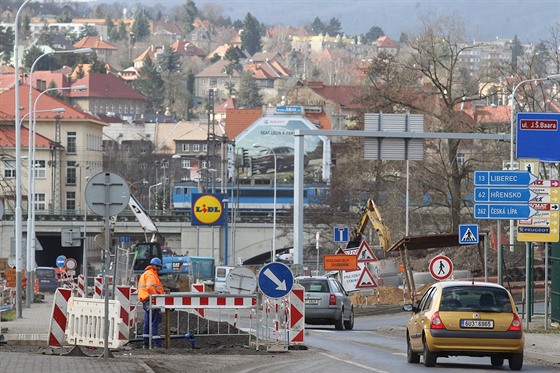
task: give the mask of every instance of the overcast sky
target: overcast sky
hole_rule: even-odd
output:
[[[560,21],[560,0],[404,0],[194,0],[199,10],[207,3],[221,4],[225,15],[234,19],[242,19],[249,11],[262,22],[269,24],[299,25],[312,22],[317,15],[323,22],[327,22],[332,16],[341,20],[343,31],[352,34],[366,33],[371,26],[379,26],[393,39],[398,40],[402,31],[413,31],[419,24],[419,17],[426,15],[442,15],[455,14],[463,20],[471,37],[484,40],[499,38],[511,39],[516,33],[522,42],[538,42],[549,37],[549,28]],[[120,0],[132,4],[143,4],[150,6],[154,4],[154,0]],[[183,4],[187,0],[168,0],[162,4]]]

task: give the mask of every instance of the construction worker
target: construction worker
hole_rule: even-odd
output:
[[[145,269],[138,282],[138,300],[142,303],[144,311],[143,336],[143,347],[146,348],[149,346],[150,322],[149,317],[150,306],[149,302],[151,294],[164,294],[164,289],[158,274],[162,267],[162,263],[160,258],[156,257],[150,260],[150,264]],[[151,336],[158,336],[159,323],[161,319],[161,316],[159,308],[153,308],[152,311]],[[154,347],[162,347],[162,341],[157,337],[154,341]]]

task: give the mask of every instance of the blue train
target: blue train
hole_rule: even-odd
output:
[[[229,184],[226,189],[230,205],[232,205],[241,210],[256,211],[273,210],[274,206],[274,190],[273,185],[269,184],[253,185],[248,184],[234,185]],[[190,210],[191,206],[191,197],[193,193],[199,193],[197,182],[183,182],[175,185],[173,189],[173,209],[176,211],[183,211]],[[305,205],[312,204],[322,204],[327,196],[329,188],[327,184],[312,184],[304,186],[303,199]],[[276,189],[276,208],[279,210],[291,208],[294,202],[294,189],[293,184],[278,183]],[[221,192],[220,188],[216,188],[216,192]]]

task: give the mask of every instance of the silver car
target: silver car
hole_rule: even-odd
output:
[[[353,329],[354,323],[354,313],[352,303],[348,297],[348,294],[338,280],[322,276],[303,276],[296,279],[305,289],[305,323],[313,325],[334,325],[336,330],[341,330],[345,329],[349,330]]]

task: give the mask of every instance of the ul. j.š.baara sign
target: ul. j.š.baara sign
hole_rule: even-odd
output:
[[[197,194],[195,192],[192,196],[192,204],[191,225],[210,225],[219,226],[224,225],[225,221],[224,206],[222,202],[225,198],[225,196],[221,194]]]

